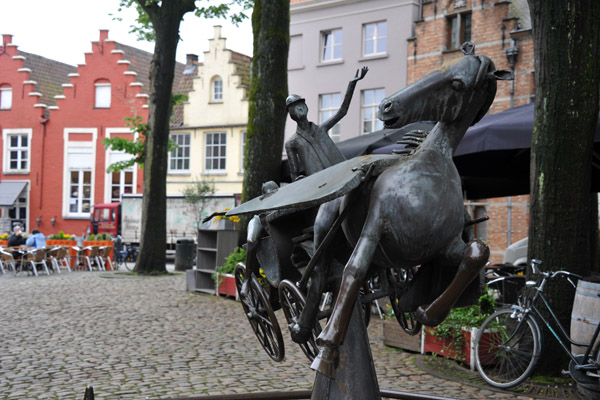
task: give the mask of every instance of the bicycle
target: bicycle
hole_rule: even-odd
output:
[[[121,238],[122,237],[118,236],[113,240],[114,244],[114,264],[116,269],[118,270],[122,267],[125,267],[128,271],[132,270],[138,255],[138,251],[137,247],[123,243]]]
[[[518,386],[531,375],[542,353],[542,332],[538,320],[542,321],[570,358],[569,372],[576,381],[584,383],[598,383],[600,363],[599,354],[600,343],[594,345],[600,331],[600,323],[589,343],[580,343],[573,340],[558,319],[543,294],[544,288],[549,279],[564,277],[575,287],[574,279],[583,279],[579,275],[566,271],[541,272],[537,267],[543,262],[532,258],[530,265],[534,275],[542,279],[537,281],[527,281],[525,287],[529,289],[520,295],[517,304],[498,310],[485,320],[478,331],[475,341],[475,361],[478,372],[487,383],[495,387],[504,389]],[[549,320],[543,316],[538,307],[540,299],[558,328],[558,332],[551,325]],[[585,354],[573,354],[566,343],[586,348]]]

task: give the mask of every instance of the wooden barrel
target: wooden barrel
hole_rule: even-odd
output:
[[[571,318],[571,322],[570,333],[571,337],[574,341],[587,344],[591,340],[597,325],[600,321],[600,298],[598,294],[600,291],[600,283],[581,280],[578,283],[574,300]],[[584,347],[571,345],[571,351],[576,354],[582,354],[586,351]]]

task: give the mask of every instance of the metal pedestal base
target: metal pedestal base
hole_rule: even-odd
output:
[[[331,379],[317,371],[311,399],[314,400],[368,400],[381,398],[369,343],[367,330],[364,320],[362,309],[359,305],[355,304],[347,333],[344,342],[339,348],[338,362],[335,369],[335,378]]]

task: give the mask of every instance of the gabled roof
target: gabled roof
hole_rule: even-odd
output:
[[[77,72],[77,67],[30,53],[24,52],[19,50],[18,54],[25,57],[24,63],[24,67],[30,69],[29,79],[36,82],[35,91],[42,94],[41,102],[49,106],[56,105],[55,95],[63,95],[63,88],[61,85],[69,81],[68,74]]]
[[[115,41],[116,49],[124,51],[123,59],[130,61],[129,69],[137,73],[136,80],[143,84],[143,92],[148,93],[150,86],[149,72],[153,54]],[[185,65],[181,63],[177,62],[175,68],[175,74],[173,84],[173,93],[178,93],[187,94],[191,88],[191,84],[184,93],[180,90],[188,86],[181,83],[186,79],[184,73]],[[183,113],[182,106],[174,106],[173,114],[171,126],[180,126],[183,121]],[[177,109],[181,107],[180,111]]]

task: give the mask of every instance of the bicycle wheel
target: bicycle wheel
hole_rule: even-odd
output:
[[[538,324],[531,316],[527,315],[521,324],[522,313],[511,309],[500,309],[485,320],[477,334],[475,342],[475,360],[478,372],[485,381],[492,386],[504,389],[517,386],[528,378],[532,372],[540,356],[541,351],[540,330]]]
[[[389,296],[391,306],[398,322],[406,333],[413,336],[420,332],[422,324],[417,320],[414,312],[403,312],[399,306],[400,297],[407,291],[411,281],[414,276],[414,272],[412,268],[406,269],[390,269],[385,270],[388,281],[393,288],[395,294]]]
[[[306,303],[304,296],[298,288],[293,283],[288,280],[282,280],[279,285],[279,292],[280,300],[284,314],[290,330],[298,321],[303,310],[304,310]],[[299,344],[301,349],[310,361],[313,361],[319,352],[319,348],[316,344],[316,338],[321,332],[321,327],[318,320],[317,320],[306,343]]]

